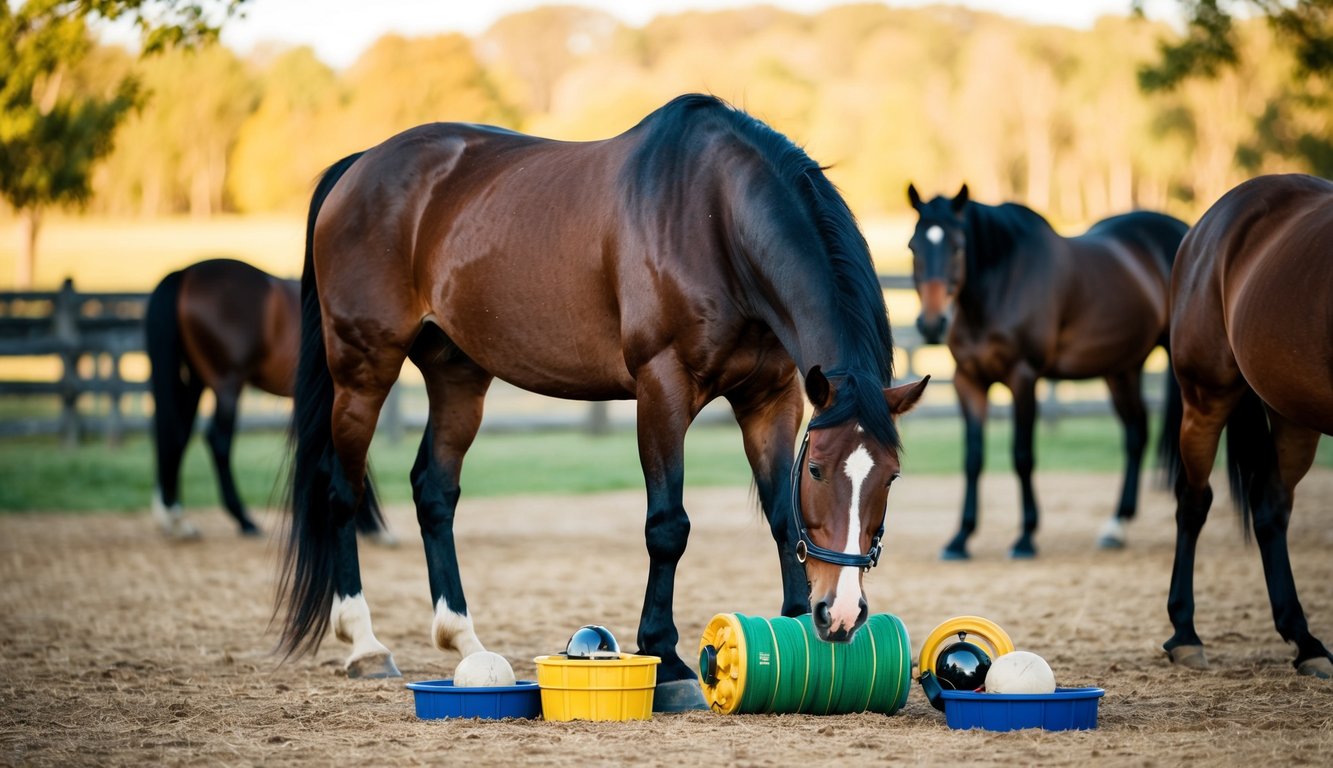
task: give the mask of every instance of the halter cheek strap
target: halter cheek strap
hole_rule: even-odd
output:
[[[796,554],[798,562],[804,563],[810,557],[835,565],[860,568],[864,572],[877,565],[882,549],[881,541],[886,526],[882,523],[872,539],[869,550],[864,554],[851,554],[821,547],[813,543],[806,528],[801,508],[800,493],[800,483],[805,467],[805,460],[809,439],[809,428],[805,433],[793,467],[791,479],[792,515],[794,527],[797,535]]]

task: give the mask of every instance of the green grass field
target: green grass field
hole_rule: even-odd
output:
[[[38,510],[145,510],[154,486],[150,440],[141,434],[113,449],[96,439],[67,452],[52,438],[0,439],[0,510],[8,512]],[[464,496],[494,496],[514,494],[569,494],[643,488],[634,434],[623,430],[600,438],[573,431],[524,434],[481,434],[468,456],[463,479]],[[1038,425],[1038,472],[1120,472],[1120,429],[1111,417],[1063,419],[1055,423]],[[686,449],[686,480],[689,487],[746,486],[751,480],[736,428],[700,425],[688,434]],[[256,508],[280,502],[279,482],[285,470],[287,447],[282,433],[258,431],[239,434],[233,462],[242,496]],[[904,475],[946,475],[961,471],[961,423],[951,418],[911,420],[904,419]],[[407,477],[416,454],[416,435],[395,444],[379,438],[372,447],[372,466],[382,495],[388,503],[406,503],[412,498]],[[182,490],[187,507],[211,507],[220,503],[206,446],[196,437],[187,453]],[[987,432],[987,472],[1010,472],[1008,420],[994,419]],[[1333,440],[1322,442],[1318,465],[1333,468]]]

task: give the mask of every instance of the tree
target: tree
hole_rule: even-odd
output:
[[[1184,80],[1195,76],[1214,77],[1220,70],[1239,64],[1235,18],[1241,9],[1249,8],[1266,18],[1279,38],[1290,45],[1295,55],[1295,74],[1300,77],[1310,76],[1333,79],[1333,0],[1177,0],[1185,15],[1187,30],[1183,40],[1160,43],[1160,60],[1140,68],[1140,85],[1147,91],[1172,88]],[[1132,0],[1135,14],[1142,14],[1144,0]]]
[[[1259,138],[1238,148],[1238,162],[1252,169],[1266,165],[1266,156],[1301,158],[1308,169],[1323,176],[1333,175],[1333,137],[1328,136],[1326,116],[1333,98],[1333,0],[1177,0],[1185,14],[1187,33],[1178,41],[1160,41],[1158,61],[1139,67],[1139,86],[1146,92],[1174,90],[1191,80],[1220,78],[1225,73],[1255,66],[1256,62],[1245,58],[1246,18],[1252,12],[1268,22],[1273,37],[1289,60],[1289,77],[1268,92],[1268,106],[1252,120],[1251,131]],[[1141,14],[1144,0],[1133,0],[1134,12]]]
[[[24,237],[15,275],[17,288],[30,288],[36,264],[36,246],[43,210],[54,205],[76,205],[88,200],[93,166],[111,150],[114,130],[143,96],[136,79],[128,74],[99,93],[73,87],[73,74],[94,47],[87,22],[94,18],[131,18],[142,32],[145,53],[186,46],[217,37],[217,14],[231,14],[245,0],[26,0],[20,3],[7,0],[0,7],[0,144],[0,195],[18,212]]]

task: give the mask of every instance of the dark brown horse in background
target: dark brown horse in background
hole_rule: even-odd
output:
[[[676,569],[691,527],[682,501],[684,433],[705,404],[720,396],[730,400],[780,559],[784,616],[809,612],[822,639],[848,640],[868,615],[861,578],[878,558],[890,484],[899,471],[895,416],[918,400],[925,381],[891,388],[892,340],[881,289],[863,237],[845,203],[813,160],[773,129],[709,96],[679,97],[618,137],[586,143],[552,141],[485,126],[439,123],[414,128],[332,166],[315,189],[308,222],[296,419],[293,524],[282,582],[286,616],[283,645],[291,654],[316,648],[329,627],[353,647],[345,665],[350,677],[397,675],[391,654],[374,636],[348,522],[362,490],[366,451],[382,404],[405,359],[420,367],[429,397],[428,425],[411,478],[426,552],[437,648],[468,654],[481,649],[461,586],[453,529],[464,457],[480,426],[485,392],[495,376],[536,393],[572,399],[637,399],[639,452],[647,489],[646,541],[650,564],[637,641],[641,652],[660,657],[655,709],[703,707],[696,674],[679,656],[672,604]],[[815,409],[798,467],[792,465],[805,398]]]
[[[281,397],[291,397],[294,391],[300,315],[299,282],[276,277],[246,263],[228,258],[203,261],[167,275],[150,294],[145,316],[146,348],[151,368],[150,382],[155,404],[153,417],[157,478],[152,510],[166,534],[192,538],[198,530],[184,518],[179,489],[180,466],[193,429],[203,390],[208,389],[214,393],[215,409],[206,433],[223,503],[244,536],[261,534],[237,490],[230,463],[240,398],[247,384]],[[369,511],[357,518],[362,531],[382,533],[376,516]]]
[[[907,196],[920,217],[909,244],[914,256],[913,278],[922,304],[917,326],[928,344],[946,340],[956,363],[954,382],[965,423],[966,488],[960,530],[941,553],[944,559],[967,559],[967,541],[977,526],[979,481],[984,459],[984,428],[990,387],[999,382],[1012,392],[1014,421],[1013,464],[1020,482],[1023,516],[1021,535],[1010,550],[1013,557],[1034,557],[1038,510],[1032,482],[1037,379],[1104,379],[1124,431],[1125,473],[1119,504],[1100,536],[1101,547],[1124,546],[1124,525],[1136,514],[1142,458],[1148,437],[1148,418],[1142,395],[1142,367],[1152,349],[1167,342],[1167,293],[1172,259],[1188,225],[1164,214],[1140,211],[1104,219],[1079,237],[1063,238],[1032,209],[1013,203],[991,206],[970,201],[966,184],[953,199],[938,196],[925,203],[911,184]],[[1169,372],[1164,434],[1172,435],[1179,416],[1178,395]]]
[[[1207,667],[1203,646],[1194,626],[1193,572],[1197,540],[1213,499],[1209,478],[1224,426],[1227,434],[1227,462],[1233,499],[1257,539],[1275,624],[1282,638],[1298,647],[1294,663],[1299,672],[1326,678],[1333,676],[1333,659],[1323,644],[1311,634],[1297,594],[1288,554],[1287,533],[1295,487],[1312,465],[1321,434],[1333,434],[1333,182],[1302,174],[1257,177],[1238,186],[1219,199],[1190,231],[1179,250],[1172,279],[1171,347],[1184,405],[1176,470],[1177,546],[1167,606],[1175,634],[1164,645],[1173,661],[1192,667]]]

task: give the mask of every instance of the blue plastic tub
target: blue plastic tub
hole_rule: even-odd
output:
[[[422,719],[463,718],[501,719],[506,718],[537,718],[541,713],[540,688],[536,682],[520,680],[511,686],[456,688],[452,679],[409,683],[405,686],[414,692],[416,715]]]
[[[1052,731],[1069,730],[1089,730],[1097,727],[1098,704],[1105,691],[1095,687],[1059,688],[1052,694],[999,694],[946,690],[942,691],[946,721],[950,728],[959,729],[977,728],[992,731],[1006,731],[1030,728],[1039,728]]]

